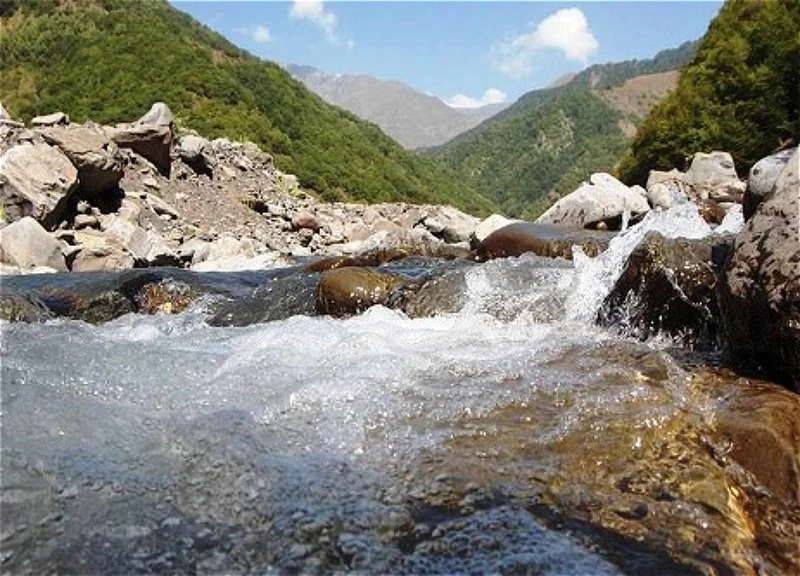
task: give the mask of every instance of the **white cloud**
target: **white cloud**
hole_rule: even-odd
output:
[[[586,64],[588,60],[598,49],[598,43],[590,29],[586,17],[580,9],[576,8],[560,9],[546,18],[528,32],[510,38],[496,45],[492,50],[496,67],[505,74],[514,78],[521,78],[531,73],[533,61],[537,51],[548,48],[562,51],[567,58]]]
[[[355,43],[353,39],[348,39],[342,40],[339,36],[337,30],[338,24],[338,20],[335,14],[324,7],[322,0],[294,0],[289,13],[291,18],[302,20],[309,20],[323,31],[326,39],[329,43],[338,45],[343,44],[350,50],[354,49]]]
[[[272,39],[270,31],[266,26],[262,25],[258,25],[252,32],[252,36],[253,40],[257,43],[269,43]]]
[[[496,88],[488,88],[480,98],[475,98],[461,94],[457,94],[444,102],[452,108],[475,108],[491,104],[495,104],[505,102],[507,98],[507,94]]]
[[[274,40],[268,27],[264,25],[258,25],[251,28],[236,28],[235,32],[239,34],[247,36],[256,43],[261,44],[271,43]]]

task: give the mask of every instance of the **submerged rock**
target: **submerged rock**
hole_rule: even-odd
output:
[[[0,319],[12,322],[43,322],[53,317],[53,315],[47,307],[33,295],[12,291],[2,290],[0,293]]]
[[[345,316],[359,313],[374,305],[385,304],[388,300],[393,290],[403,283],[402,279],[395,275],[360,267],[343,267],[325,271],[321,274],[316,293],[316,308],[318,313],[335,316]]]
[[[722,292],[727,350],[733,363],[745,370],[753,370],[769,375],[800,392],[800,149],[796,149],[777,180],[773,192],[762,202],[737,238],[727,270]]]
[[[598,312],[597,320],[599,324],[614,328],[623,334],[645,339],[661,333],[680,339],[692,347],[709,348],[716,346],[719,324],[719,313],[715,293],[718,278],[713,253],[725,254],[726,242],[713,237],[700,240],[668,239],[657,232],[650,232],[630,255],[620,276]]]
[[[539,223],[518,222],[506,226],[495,231],[479,244],[476,253],[479,260],[517,256],[529,251],[541,256],[572,259],[573,246],[578,246],[588,255],[593,257],[606,249],[614,234],[606,232],[567,228]]]

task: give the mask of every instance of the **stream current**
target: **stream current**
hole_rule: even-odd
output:
[[[777,501],[766,500],[754,521],[751,502],[759,488],[723,460],[711,432],[720,398],[703,374],[675,356],[672,342],[657,338],[644,343],[616,336],[594,325],[594,316],[634,246],[651,229],[670,237],[700,238],[712,232],[692,209],[655,213],[613,240],[610,249],[593,260],[577,251],[573,263],[525,256],[487,262],[467,270],[461,312],[417,320],[378,305],[351,319],[300,316],[244,327],[209,327],[204,300],[179,315],[126,315],[99,326],[62,318],[41,324],[2,323],[2,513],[0,541],[2,573],[320,573],[697,574],[778,573],[792,567],[792,533]]]

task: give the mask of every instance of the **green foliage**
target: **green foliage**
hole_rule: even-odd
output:
[[[612,170],[625,152],[627,142],[618,125],[623,116],[595,95],[593,91],[619,85],[636,76],[666,71],[675,68],[692,57],[697,43],[689,42],[676,49],[661,52],[653,59],[592,66],[579,74],[569,83],[562,87],[532,91],[524,95],[512,106],[473,129],[429,153],[441,159],[462,175],[464,180],[482,194],[496,201],[507,214],[533,220],[557,198],[571,192],[593,172]]]
[[[0,0],[2,34],[0,38],[0,94],[10,112],[27,120],[36,115],[61,109],[77,121],[112,123],[137,119],[157,100],[168,103],[183,127],[195,129],[208,138],[223,136],[252,140],[274,155],[278,168],[298,175],[302,186],[313,188],[328,198],[348,198],[367,201],[398,201],[448,203],[475,213],[488,213],[495,205],[475,192],[438,161],[405,151],[375,126],[321,100],[275,64],[261,60],[242,51],[217,34],[160,0]]]
[[[684,68],[676,90],[652,111],[640,128],[619,169],[620,177],[630,183],[644,183],[651,169],[667,169],[684,166],[686,158],[699,151],[723,150],[731,153],[740,172],[745,173],[759,158],[800,139],[800,0],[728,0],[702,40],[692,63]]]
[[[620,115],[586,89],[564,91],[546,106],[537,106],[523,114],[518,114],[478,131],[469,139],[440,152],[441,158],[464,176],[470,184],[487,196],[494,198],[505,212],[513,216],[535,217],[548,206],[547,196],[556,197],[572,191],[589,173],[612,167],[624,150],[625,144],[617,124]]]

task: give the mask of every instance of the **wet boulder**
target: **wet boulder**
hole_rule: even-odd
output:
[[[395,275],[361,267],[343,267],[325,271],[321,274],[316,293],[316,309],[319,314],[338,316],[345,316],[359,313],[374,305],[386,304],[393,290],[402,284],[402,280]]]
[[[728,445],[726,456],[732,459],[756,477],[757,481],[774,494],[792,504],[800,504],[800,396],[770,384],[745,380],[743,386],[724,386],[725,393],[715,413],[714,423],[716,432]]]
[[[657,232],[650,232],[639,244],[630,255],[620,276],[598,312],[597,322],[601,325],[613,328],[623,334],[643,339],[662,334],[682,340],[684,344],[694,348],[712,348],[717,343],[719,314],[715,293],[718,277],[715,259],[719,262],[727,249],[725,240],[713,237],[699,240],[669,239]]]
[[[59,271],[66,272],[67,267],[58,241],[41,226],[37,221],[30,217],[25,217],[7,226],[0,231],[0,261],[19,268],[23,271],[43,266]]]
[[[78,185],[78,172],[68,158],[57,149],[44,144],[22,144],[9,149],[0,160],[0,202],[7,219],[13,221],[30,215],[48,229],[54,229],[65,216],[70,199]]]
[[[558,201],[536,220],[537,223],[563,226],[574,228],[597,228],[602,224],[607,229],[619,229],[625,212],[634,218],[651,210],[643,189],[628,187],[609,174],[597,173],[591,176],[589,183],[584,183],[576,190]]]
[[[477,224],[470,239],[470,246],[474,249],[490,235],[497,230],[518,221],[509,219],[499,214],[493,214]]]
[[[722,293],[724,315],[726,348],[732,361],[741,369],[765,374],[800,392],[800,149],[795,149],[792,156],[776,181],[774,189],[758,207],[737,238],[726,272]]]
[[[573,229],[539,223],[517,222],[499,229],[489,235],[478,247],[476,251],[477,260],[485,260],[516,256],[528,252],[547,257],[572,259],[573,246],[578,246],[588,255],[593,257],[607,248],[613,234],[607,232]]]
[[[46,306],[33,295],[14,291],[4,290],[0,292],[0,319],[12,322],[43,322],[53,317],[52,313],[48,310]]]
[[[788,149],[760,160],[751,167],[743,202],[743,207],[745,220],[749,220],[755,212],[757,207],[773,189],[778,178],[794,153],[794,149]]]
[[[122,160],[116,144],[110,140],[100,127],[87,125],[81,126],[52,127],[42,130],[41,134],[45,141],[61,150],[78,170],[79,193],[84,196],[91,196],[115,190],[123,176]]]

